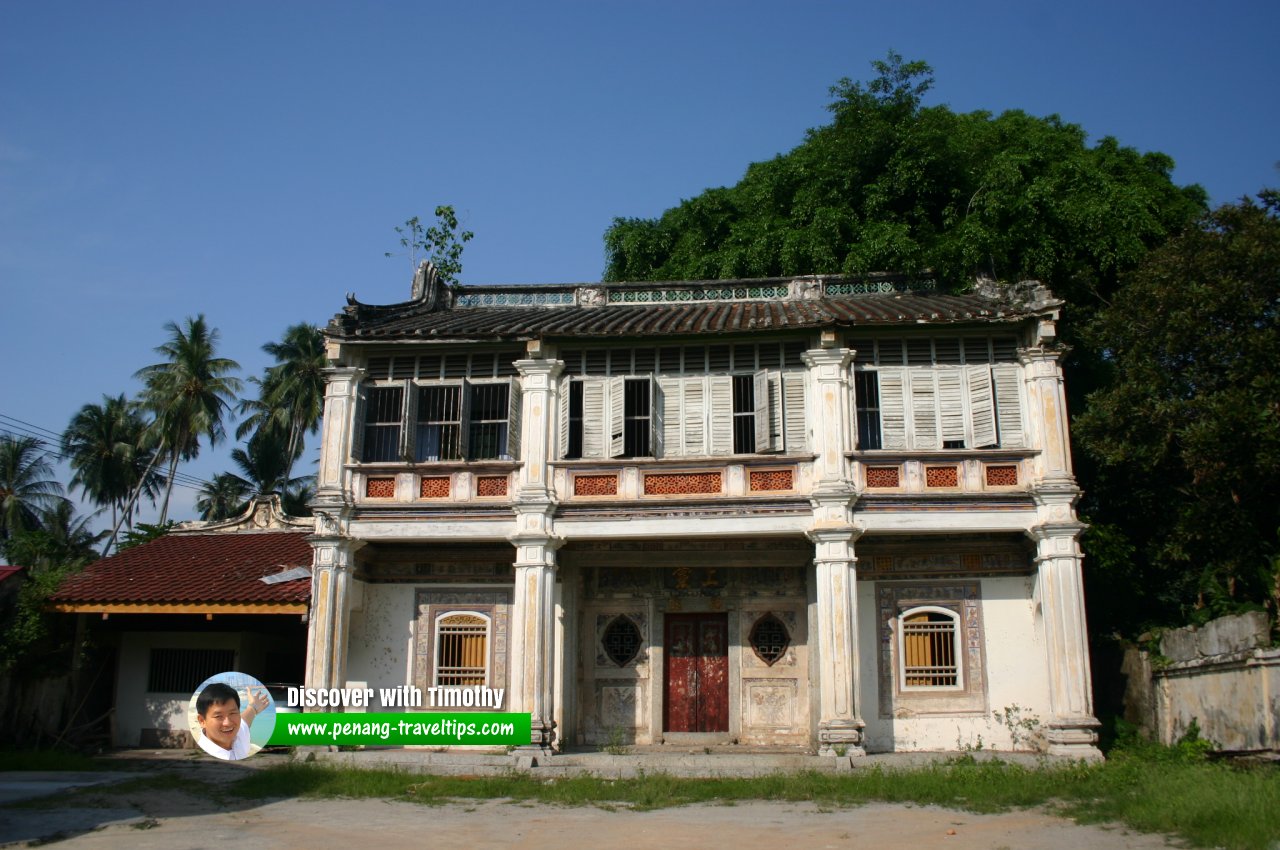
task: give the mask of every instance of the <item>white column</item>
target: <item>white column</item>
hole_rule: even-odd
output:
[[[1070,448],[1068,416],[1063,378],[1060,363],[1062,352],[1059,348],[1048,345],[1019,349],[1019,359],[1025,371],[1029,402],[1029,420],[1032,432],[1033,445],[1041,450],[1036,462],[1038,479],[1044,482],[1069,482],[1074,486]]]
[[[1102,755],[1096,747],[1098,722],[1093,713],[1090,662],[1081,565],[1082,557],[1077,538],[1086,526],[1072,519],[1058,522],[1047,522],[1030,529],[1038,547],[1035,595],[1041,612],[1049,676],[1050,716],[1046,731],[1050,754],[1098,760]]]
[[[556,379],[564,367],[563,362],[544,358],[541,344],[529,343],[529,358],[516,361],[515,366],[522,377],[520,458],[523,462],[519,470],[516,497],[517,501],[543,501],[551,498],[550,471],[548,465],[551,455],[553,424],[557,408],[558,390]]]
[[[317,481],[317,500],[338,504],[345,503],[345,468],[352,445],[353,429],[360,424],[354,422],[359,385],[365,373],[362,368],[339,366],[325,369],[326,378],[322,436]]]
[[[820,348],[807,351],[802,357],[809,368],[809,402],[807,409],[814,454],[814,486],[810,497],[814,517],[808,535],[815,545],[816,616],[811,624],[811,645],[816,649],[819,705],[818,735],[819,751],[822,755],[863,754],[863,722],[857,700],[859,678],[856,597],[856,560],[852,546],[859,533],[851,519],[856,495],[846,454],[852,445],[849,367],[854,351],[836,347],[834,333],[825,331]]]
[[[352,575],[354,568],[354,554],[364,543],[337,536],[334,522],[325,516],[318,518],[318,523],[334,533],[320,533],[310,538],[313,547],[312,596],[308,622],[308,637],[305,686],[309,688],[345,688]]]
[[[510,538],[517,550],[514,566],[515,577],[510,648],[511,690],[510,711],[531,713],[532,746],[547,754],[556,743],[555,714],[557,701],[555,693],[555,553],[561,541],[544,532],[549,524],[549,511],[541,516],[528,511],[517,518],[521,528]]]

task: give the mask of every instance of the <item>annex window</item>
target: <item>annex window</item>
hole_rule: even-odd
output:
[[[899,679],[903,690],[918,689],[953,689],[962,687],[959,616],[954,612],[943,608],[929,606],[912,608],[902,612],[898,618],[898,639]]]
[[[619,667],[625,667],[635,659],[641,648],[643,639],[639,628],[631,618],[624,615],[620,615],[613,618],[606,627],[602,635],[602,644],[606,656]]]
[[[447,613],[438,617],[436,623],[435,686],[467,686],[488,684],[489,654],[489,618],[477,613]]]
[[[231,649],[196,649],[152,648],[149,657],[147,693],[168,693],[191,694],[208,678],[224,671],[235,669],[235,651]]]

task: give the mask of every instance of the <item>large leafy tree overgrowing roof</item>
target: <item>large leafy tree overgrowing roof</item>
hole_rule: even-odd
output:
[[[924,106],[923,99],[934,83],[931,67],[893,54],[873,64],[878,76],[866,84],[844,79],[831,88],[831,123],[809,130],[804,142],[790,152],[750,166],[735,186],[709,189],[654,218],[616,218],[606,233],[607,280],[715,279],[800,274],[933,270],[947,288],[960,289],[978,273],[1004,280],[1039,278],[1078,305],[1108,297],[1120,273],[1205,211],[1205,193],[1198,186],[1178,187],[1171,179],[1173,161],[1163,154],[1138,152],[1108,137],[1091,146],[1083,129],[1053,116],[1037,118],[1020,111],[958,113],[945,106]]]

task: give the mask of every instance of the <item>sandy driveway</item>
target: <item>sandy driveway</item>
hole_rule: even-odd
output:
[[[72,848],[153,848],[157,850],[311,848],[415,847],[494,848],[690,848],[728,847],[737,850],[782,850],[818,848],[1042,848],[1056,850],[1168,847],[1162,836],[1133,834],[1120,828],[1083,827],[1036,810],[985,816],[940,809],[877,804],[831,810],[810,804],[760,802],[682,807],[648,812],[481,801],[432,806],[408,802],[368,800],[219,801],[183,790],[180,783],[171,790],[97,790],[67,798],[0,809],[0,845],[53,839],[57,846]]]

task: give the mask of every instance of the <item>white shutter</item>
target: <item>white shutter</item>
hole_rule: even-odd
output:
[[[727,375],[710,376],[710,455],[728,455],[733,453],[733,408],[732,377]]]
[[[987,365],[966,367],[968,395],[973,437],[971,447],[976,448],[994,447],[997,443],[994,400],[990,369]]]
[[[625,451],[624,428],[625,400],[625,384],[626,378],[622,376],[613,376],[608,379],[609,411],[609,457],[620,457]]]
[[[808,436],[806,430],[805,397],[805,377],[802,371],[782,372],[781,379],[781,391],[783,406],[784,446],[787,452],[805,452],[808,448]]]
[[[520,453],[522,417],[521,392],[521,386],[519,378],[508,378],[509,394],[509,410],[506,453],[512,459],[519,459]]]
[[[654,429],[659,443],[655,457],[673,457],[685,454],[682,437],[683,417],[681,412],[682,390],[682,382],[680,378],[664,376],[655,379],[658,395],[653,404],[653,410],[658,419]]]
[[[655,458],[662,457],[659,444],[662,434],[660,401],[656,379],[650,374],[648,381],[649,416],[648,441],[648,455]]]
[[[605,382],[601,379],[588,378],[583,380],[583,427],[582,458],[605,458],[605,432],[607,424],[605,420]]]
[[[962,371],[958,368],[940,368],[935,371],[941,426],[941,439],[944,443],[948,441],[964,442],[966,438],[966,422],[963,392]]]
[[[776,441],[770,427],[770,412],[769,381],[768,372],[762,370],[754,373],[753,384],[754,451],[758,453],[776,451]]]
[[[936,371],[931,367],[915,367],[908,369],[910,381],[911,408],[913,424],[913,448],[917,450],[940,449],[937,395],[934,379]]]
[[[880,368],[878,374],[882,436],[882,447],[887,450],[903,450],[907,448],[906,427],[904,370],[900,368]]]
[[[1021,368],[1015,364],[996,364],[992,368],[999,441],[1000,448],[1020,448],[1026,446],[1023,429],[1021,406]]]
[[[572,380],[566,379],[560,383],[558,400],[557,427],[558,458],[565,459],[569,450],[569,415],[571,388]]]
[[[769,409],[769,426],[772,444],[772,451],[782,451],[784,447],[783,432],[783,404],[781,375],[776,373],[769,381],[770,398]]]
[[[369,385],[361,384],[358,388],[352,414],[351,441],[351,450],[349,462],[359,463],[363,461],[363,449],[366,426],[366,415]]]
[[[683,409],[683,455],[688,456],[701,456],[707,454],[706,441],[705,378],[698,376],[685,378],[682,383]]]

